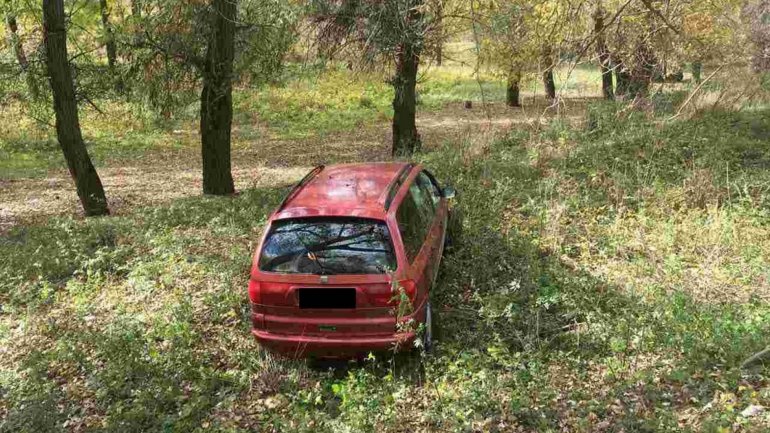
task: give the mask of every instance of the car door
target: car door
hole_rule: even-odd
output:
[[[443,252],[444,240],[446,233],[446,227],[448,223],[448,209],[445,200],[442,200],[442,196],[440,188],[433,175],[426,170],[422,170],[416,181],[420,187],[430,199],[434,212],[427,240],[430,246],[432,253],[431,259],[432,281],[435,282],[438,272],[441,259]]]
[[[396,216],[406,256],[409,263],[408,274],[410,279],[414,280],[416,284],[415,307],[421,305],[429,290],[433,280],[434,267],[433,258],[434,253],[433,248],[434,242],[428,241],[435,214],[435,209],[431,203],[431,199],[415,180],[409,186],[408,191],[398,208]]]
[[[437,276],[444,243],[444,236],[446,224],[446,215],[438,186],[429,172],[423,170],[416,179],[416,182],[419,186],[426,200],[424,206],[432,208],[431,220],[427,237],[426,242],[429,246],[431,254],[429,259],[430,263],[429,265],[431,282],[435,282]]]

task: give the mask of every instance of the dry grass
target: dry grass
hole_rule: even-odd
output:
[[[238,133],[242,126],[235,126],[233,149],[233,174],[237,191],[248,188],[284,185],[300,178],[310,167],[319,164],[386,160],[390,159],[390,124],[383,122],[349,131],[291,140],[256,138]],[[119,215],[129,213],[140,207],[168,202],[173,199],[199,195],[201,188],[201,162],[197,148],[198,134],[189,124],[187,129],[170,131],[168,140],[180,140],[181,146],[148,149],[140,159],[128,160],[121,158],[105,160],[99,170],[112,212]],[[447,104],[440,111],[418,112],[418,126],[425,150],[429,151],[462,137],[473,136],[476,142],[517,125],[528,128],[554,115],[546,101],[541,99],[525,109],[512,109],[499,102],[492,102],[467,109],[460,103]],[[40,222],[53,215],[81,215],[80,206],[67,170],[52,170],[43,178],[0,179],[0,195],[3,205],[0,215],[0,231],[6,231],[16,225]],[[575,121],[582,119],[588,100],[569,101],[570,113],[569,118]],[[480,136],[478,131],[489,131]]]

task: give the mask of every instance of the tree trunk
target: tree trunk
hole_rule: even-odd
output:
[[[615,65],[615,77],[617,85],[616,88],[616,96],[625,96],[629,92],[631,80],[631,76],[629,72],[621,65]]]
[[[702,78],[701,79],[702,73],[702,63],[700,62],[693,62],[691,66],[693,80],[697,83],[699,84],[701,82]]]
[[[545,69],[543,73],[543,80],[546,97],[550,100],[556,100],[556,88],[553,71],[554,67],[553,55],[550,47],[545,48],[543,56],[544,65]]]
[[[421,142],[416,126],[416,86],[419,58],[418,49],[411,44],[403,43],[398,48],[396,63],[396,73],[393,80],[394,94],[393,105],[394,113],[392,123],[392,132],[393,136],[392,151],[393,156],[408,156],[420,150]]]
[[[135,19],[141,18],[141,1],[139,0],[131,0],[131,5],[132,17]]]
[[[111,73],[114,73],[116,62],[117,53],[113,30],[109,21],[109,12],[107,0],[100,0],[100,7],[101,17],[105,39],[105,46],[107,54],[108,63]]]
[[[602,77],[602,95],[605,100],[613,100],[614,96],[612,70],[610,56],[606,43],[604,23],[604,11],[600,2],[595,12],[594,19],[594,31],[596,35],[597,53],[600,65],[600,69]]]
[[[133,42],[134,45],[138,46],[142,44],[144,40],[142,32],[141,23],[142,13],[142,5],[141,0],[131,0],[131,13],[133,28],[134,29]]]
[[[521,107],[520,98],[520,87],[519,87],[521,76],[520,72],[513,72],[509,74],[506,91],[506,104],[511,107]]]
[[[441,66],[443,61],[443,54],[444,32],[443,28],[444,0],[438,0],[437,2],[436,21],[435,28],[437,36],[436,59],[437,66]]]
[[[78,195],[87,216],[105,215],[109,214],[105,194],[99,177],[90,159],[83,140],[79,122],[75,91],[67,53],[67,39],[64,21],[64,11],[63,0],[43,0],[43,21],[47,66],[53,96],[57,136],[71,175],[76,185]]]
[[[27,71],[29,63],[20,38],[18,34],[18,26],[15,14],[9,12],[6,16],[6,20],[8,31],[9,42],[13,49],[19,65],[23,71]]]
[[[20,68],[25,77],[30,95],[33,99],[37,99],[39,94],[38,86],[34,78],[30,73],[29,68],[29,62],[27,57],[20,37],[18,33],[18,26],[16,16],[10,12],[6,16],[6,21],[8,32],[9,43],[12,47]]]
[[[110,16],[107,0],[100,0],[100,9],[103,28],[105,36],[105,46],[107,55],[109,71],[115,81],[115,91],[122,94],[124,86],[121,79],[118,75],[116,70],[117,58],[117,51],[113,28],[110,24],[109,17]]]
[[[634,65],[631,71],[629,87],[628,90],[632,97],[641,96],[646,96],[649,92],[649,88],[652,81],[655,70],[656,59],[648,43],[644,40],[640,40],[637,46]]]
[[[200,106],[200,127],[202,144],[203,190],[204,194],[225,195],[234,193],[234,184],[231,172],[232,89],[235,31],[237,15],[237,0],[213,0],[212,29],[206,56],[206,64],[203,76],[203,87]]]

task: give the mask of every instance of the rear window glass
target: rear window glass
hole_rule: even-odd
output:
[[[274,222],[261,252],[259,263],[259,268],[263,271],[293,274],[382,274],[396,269],[396,261],[389,232],[386,224],[381,221],[357,218],[305,218],[299,219],[281,220]]]

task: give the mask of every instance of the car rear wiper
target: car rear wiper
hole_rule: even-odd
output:
[[[319,270],[319,274],[322,275],[326,274],[326,270],[320,262],[317,257],[315,253],[309,250],[307,246],[298,234],[294,232],[295,237],[303,247],[305,251],[306,256],[314,263]]]

